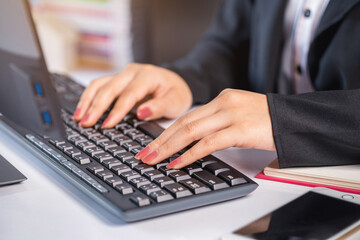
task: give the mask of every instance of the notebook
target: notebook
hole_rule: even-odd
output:
[[[326,187],[341,191],[353,193],[360,194],[360,165],[327,166],[325,167],[311,167],[279,168],[278,159],[276,159],[268,165],[263,171],[256,176],[258,178],[271,180],[290,183],[314,187]]]

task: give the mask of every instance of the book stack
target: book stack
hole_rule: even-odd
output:
[[[327,166],[323,167],[303,167],[283,168],[279,168],[278,158],[271,163],[260,173],[256,177],[258,178],[288,183],[295,184],[303,185],[313,187],[324,187],[329,188],[340,191],[358,194],[360,194],[360,165]]]
[[[115,70],[120,70],[132,60],[131,39],[130,29],[131,23],[130,4],[130,0],[38,0],[31,0],[33,10],[36,14],[47,15],[62,21],[76,29],[78,33],[78,39],[76,48],[77,54],[77,59],[78,67],[83,68]]]

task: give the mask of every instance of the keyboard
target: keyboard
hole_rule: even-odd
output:
[[[207,156],[179,170],[167,169],[166,165],[172,160],[178,157],[184,150],[157,164],[152,166],[134,158],[135,155],[155,138],[164,130],[154,122],[142,121],[136,118],[136,114],[131,112],[112,129],[100,129],[101,124],[108,114],[109,109],[92,128],[82,128],[72,120],[72,111],[69,107],[74,108],[84,88],[69,78],[61,75],[52,75],[53,84],[59,96],[60,102],[63,106],[62,115],[66,132],[66,140],[46,139],[28,133],[25,137],[38,148],[81,188],[86,189],[89,195],[110,211],[124,220],[131,222],[211,204],[244,196],[256,189],[257,184],[240,172],[212,155]]]

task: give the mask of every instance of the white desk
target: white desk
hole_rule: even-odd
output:
[[[248,196],[239,199],[143,221],[128,224],[115,217],[102,208],[48,167],[45,163],[29,154],[4,133],[0,132],[0,153],[6,158],[28,178],[25,182],[15,185],[0,187],[0,239],[8,240],[15,239],[120,239],[197,239],[218,239],[223,235],[232,231],[267,213],[281,205],[295,198],[310,189],[305,187],[263,180],[253,178],[262,169],[277,155],[273,152],[239,149],[230,149],[218,152],[214,154],[253,179],[259,184],[258,188]],[[170,122],[160,122],[164,127]]]

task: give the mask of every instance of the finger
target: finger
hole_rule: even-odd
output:
[[[179,169],[184,167],[214,152],[228,148],[234,146],[234,130],[230,128],[225,129],[205,137],[179,157],[171,162],[166,166],[169,169]]]
[[[216,114],[197,120],[186,125],[177,132],[165,143],[156,150],[155,149],[156,154],[151,155],[143,158],[143,162],[150,164],[155,164],[169,157],[173,154],[179,151],[195,141],[196,141],[214,133],[230,126],[231,122],[231,116],[229,116],[229,112],[220,112]]]
[[[216,102],[215,101],[211,101],[211,102],[181,117],[174,123],[168,128],[157,138],[148,145],[149,149],[149,153],[154,151],[169,140],[169,138],[182,128],[189,123],[197,120],[203,118],[210,116],[214,114],[218,111],[219,107],[218,107]]]
[[[78,121],[80,121],[88,110],[93,99],[101,88],[104,85],[112,79],[112,76],[107,76],[95,80],[91,82],[89,86],[85,89],[80,98],[73,116],[73,120]]]
[[[88,110],[84,118],[80,123],[80,126],[85,127],[91,126],[95,124],[102,115],[109,107],[113,102],[122,92],[132,80],[136,74],[136,68],[128,68],[119,74],[109,81],[99,90],[97,94],[94,98],[92,102],[91,106]]]
[[[170,116],[164,116],[167,115],[171,115],[171,113],[166,115],[168,106],[172,106],[173,104],[173,98],[172,91],[167,91],[164,96],[160,97],[155,97],[151,99],[140,105],[137,109],[137,117],[141,120],[151,120],[158,119],[162,117],[172,117]]]
[[[102,128],[111,128],[113,127],[124,118],[124,117],[135,105],[138,102],[144,98],[149,94],[153,93],[157,87],[157,86],[151,83],[151,81],[144,81],[145,77],[141,74],[138,74],[132,82],[130,83],[119,97],[111,111],[108,116],[103,123]]]

